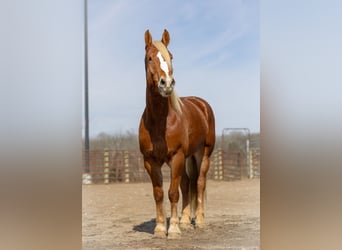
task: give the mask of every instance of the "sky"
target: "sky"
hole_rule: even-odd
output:
[[[89,131],[91,138],[102,132],[112,134],[130,131],[138,134],[138,129],[140,118],[145,106],[145,89],[146,85],[144,63],[145,48],[144,39],[145,30],[149,29],[154,40],[160,40],[164,29],[169,31],[171,40],[168,48],[173,55],[174,77],[176,81],[176,90],[179,96],[187,96],[194,95],[206,99],[213,108],[216,119],[216,134],[220,135],[223,128],[249,128],[251,132],[260,132],[260,126],[259,19],[259,1],[246,1],[242,0],[224,1],[153,1],[147,0],[115,1],[100,1],[88,0],[88,46],[89,68]]]

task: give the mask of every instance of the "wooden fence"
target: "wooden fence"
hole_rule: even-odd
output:
[[[85,174],[85,152],[83,152],[83,184],[98,183],[107,183],[105,184],[116,182],[149,182],[150,179],[143,165],[142,155],[139,151],[117,150],[103,149],[105,150],[93,150],[89,151],[89,172]],[[241,151],[231,151],[220,149],[216,149],[211,156],[211,165],[207,177],[208,179],[228,181],[240,180],[247,178],[260,178],[260,153],[259,149],[254,149],[250,150],[248,155]],[[167,181],[170,179],[170,169],[166,164],[162,169],[164,180]]]

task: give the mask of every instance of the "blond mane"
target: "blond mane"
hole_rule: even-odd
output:
[[[172,68],[171,59],[168,51],[164,44],[160,41],[154,41],[153,44],[159,51],[166,62],[170,71]],[[174,89],[171,94],[171,105],[175,111],[179,113],[180,114],[182,114],[182,108],[183,104],[180,98],[178,96]]]
[[[183,104],[181,100],[178,96],[175,90],[173,90],[171,94],[171,106],[172,106],[174,110],[180,114],[182,114],[182,108]]]

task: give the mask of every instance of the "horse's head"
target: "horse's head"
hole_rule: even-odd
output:
[[[152,41],[152,37],[148,29],[145,33],[145,48],[146,52],[145,59],[145,67],[146,73],[147,83],[154,91],[158,91],[163,97],[167,97],[171,95],[174,89],[175,81],[172,75],[173,74],[172,61],[172,54],[168,51],[167,47],[170,40],[169,32],[165,29],[163,33],[161,41]]]

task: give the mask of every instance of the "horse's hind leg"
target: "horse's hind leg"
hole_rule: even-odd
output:
[[[209,169],[210,164],[209,153],[208,155],[209,148],[206,147],[202,156],[197,155],[196,160],[198,164],[198,166],[200,166],[199,170],[199,174],[197,182],[197,206],[195,216],[195,222],[197,227],[202,227],[205,225],[204,216],[204,196],[206,185],[206,176]]]

